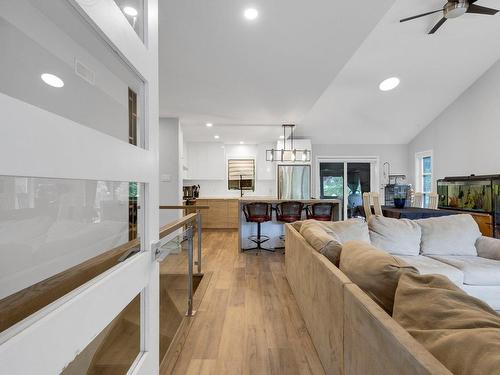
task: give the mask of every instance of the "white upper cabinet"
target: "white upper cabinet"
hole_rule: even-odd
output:
[[[223,143],[193,142],[187,143],[187,150],[184,151],[186,158],[186,151],[187,151],[187,179],[206,180],[222,180],[226,179],[226,164],[225,149]]]

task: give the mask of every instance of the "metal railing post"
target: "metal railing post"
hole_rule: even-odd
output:
[[[197,272],[200,276],[202,269],[202,218],[199,210],[197,210],[197,244],[198,248],[197,263]]]
[[[195,312],[193,309],[193,227],[192,225],[187,228],[188,246],[188,250],[187,248],[188,254],[188,308],[186,314],[186,316],[190,317],[194,316]]]

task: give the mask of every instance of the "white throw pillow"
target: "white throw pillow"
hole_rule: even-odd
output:
[[[367,224],[364,219],[353,218],[343,221],[338,221],[334,222],[328,221],[317,221],[328,233],[333,233],[340,239],[341,243],[354,240],[363,242],[370,243],[370,238]]]
[[[412,220],[404,219],[396,219],[372,215],[368,222],[369,232],[372,245],[391,254],[396,255],[418,256],[420,252],[421,232],[420,226]]]
[[[477,224],[471,215],[467,214],[460,214],[424,219],[416,220],[422,231],[421,251],[423,255],[462,255],[477,256],[477,251],[475,245],[476,241],[481,237],[481,233]]]

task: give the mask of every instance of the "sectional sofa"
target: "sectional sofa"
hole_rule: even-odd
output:
[[[346,239],[331,233],[332,240],[325,245],[325,237],[320,241],[308,240],[299,232],[301,223],[285,226],[286,242],[285,264],[287,278],[300,308],[308,330],[324,368],[327,374],[371,374],[375,375],[406,374],[452,374],[448,369],[364,291],[336,266],[331,252],[340,243],[354,239],[360,233],[352,230]],[[450,220],[461,220],[460,240],[454,230],[456,224],[432,222],[431,231],[441,224],[441,230],[429,233],[427,228],[422,229],[419,224],[404,221],[392,222],[383,218],[371,223],[369,235],[362,235],[360,239],[394,254],[399,253],[395,257],[414,266],[421,274],[439,273],[447,276],[468,293],[482,297],[498,310],[498,285],[474,285],[479,282],[486,284],[497,283],[483,278],[477,268],[486,268],[488,273],[495,273],[494,267],[500,265],[500,241],[484,238],[477,234],[468,218],[461,217]],[[450,248],[473,251],[462,245],[471,243],[473,237],[478,235],[473,244],[477,255],[436,254],[432,254],[434,246],[440,244],[433,238],[435,234],[451,236],[451,246],[445,246],[448,252]],[[422,254],[422,249],[430,250],[428,254]],[[462,228],[470,225],[468,233]],[[400,223],[408,227],[397,228]],[[492,260],[492,264],[481,260]],[[328,234],[328,223],[325,228]],[[471,259],[478,256],[482,259]],[[422,247],[422,240],[426,246]]]

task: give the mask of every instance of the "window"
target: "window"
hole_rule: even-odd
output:
[[[228,159],[228,190],[248,190],[255,191],[255,159]]]
[[[423,206],[428,208],[429,200],[429,195],[433,190],[433,168],[432,151],[423,152],[417,153],[415,158],[416,162],[416,191],[423,193]]]

